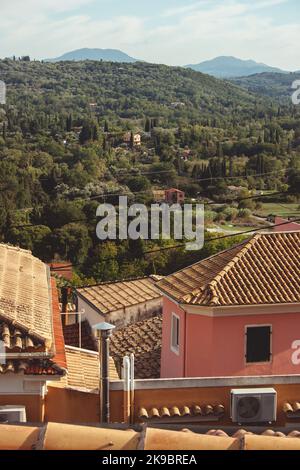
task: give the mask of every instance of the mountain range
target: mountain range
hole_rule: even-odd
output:
[[[276,73],[285,74],[290,73],[277,68],[261,63],[256,62],[252,60],[244,60],[230,56],[222,56],[196,64],[185,65],[185,68],[189,68],[221,79],[228,79],[252,76],[252,75],[264,73]],[[120,50],[112,49],[103,49],[97,48],[93,49],[87,48],[80,49],[68,52],[56,58],[45,59],[46,62],[75,61],[83,61],[85,60],[130,63],[139,61]]]
[[[197,71],[211,75],[217,78],[223,78],[243,77],[261,73],[269,72],[278,73],[287,73],[279,68],[272,67],[262,63],[258,63],[252,60],[244,60],[240,59],[230,56],[221,56],[211,60],[205,61],[198,64],[193,64],[185,66]]]
[[[97,48],[93,49],[87,48],[80,49],[68,52],[58,57],[49,59],[45,59],[46,62],[74,61],[81,61],[85,60],[102,61],[117,62],[132,63],[137,61],[137,59],[131,57],[125,53],[119,50],[113,49],[101,49]]]

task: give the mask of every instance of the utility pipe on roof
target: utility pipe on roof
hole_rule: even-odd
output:
[[[99,386],[100,394],[100,400],[101,422],[106,423],[110,423],[110,388],[109,365],[109,345],[110,337],[115,326],[110,324],[106,322],[102,322],[93,326],[94,329],[98,331],[99,345],[100,375],[100,382]]]
[[[130,355],[130,418],[131,424],[134,424],[134,387],[135,389],[134,380],[134,355],[132,352]]]

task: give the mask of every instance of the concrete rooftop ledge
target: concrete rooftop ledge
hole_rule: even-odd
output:
[[[223,377],[213,378],[209,377],[201,378],[183,378],[151,379],[141,379],[135,380],[135,390],[160,389],[169,388],[167,389],[192,388],[227,387],[238,387],[261,386],[277,384],[282,384],[286,385],[291,384],[300,384],[300,375],[280,375],[276,376],[247,376]],[[110,383],[110,390],[123,390],[123,381],[114,381]]]

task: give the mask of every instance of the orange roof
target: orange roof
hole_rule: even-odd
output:
[[[258,435],[240,428],[229,434],[220,429],[213,429],[204,434],[194,432],[189,429],[183,429],[178,431],[146,427],[142,430],[136,431],[132,429],[121,430],[111,427],[88,426],[49,422],[39,427],[26,424],[18,425],[0,424],[0,450],[95,450],[99,451],[132,450],[240,450],[300,450],[299,432],[286,429],[285,433],[271,430],[261,431]]]
[[[100,370],[99,361],[99,352],[86,350],[70,346],[66,346],[65,349],[68,374],[59,381],[48,385],[57,388],[70,388],[88,392],[94,391],[98,391],[99,387],[99,368]],[[110,381],[119,380],[119,376],[112,358],[110,356],[109,363],[109,371]]]
[[[26,374],[51,375],[64,375],[66,366],[64,345],[56,285],[55,280],[49,278],[47,266],[41,261],[33,256],[29,251],[8,245],[0,244],[0,339],[4,342],[6,353],[20,353],[0,367],[0,374],[11,372],[18,372],[22,371]]]
[[[87,301],[103,314],[107,314],[113,311],[121,309],[151,300],[160,298],[161,294],[156,287],[157,278],[151,276],[147,278],[141,278],[121,281],[102,283],[94,286],[79,288],[77,290],[78,295]]]
[[[166,405],[160,408],[153,407],[151,408],[140,407],[138,411],[138,416],[141,421],[155,420],[159,420],[163,422],[170,421],[171,424],[177,421],[175,420],[180,418],[180,421],[187,421],[195,419],[197,422],[204,421],[216,420],[220,418],[224,415],[224,405],[220,403],[215,405],[205,404],[198,404],[179,406],[171,406]]]
[[[160,372],[161,347],[162,333],[162,316],[156,316],[127,326],[114,332],[110,340],[110,354],[120,365],[124,356],[133,353],[135,357],[134,363],[135,377],[140,379],[153,378],[160,378]]]
[[[208,258],[162,279],[157,285],[162,291],[180,303],[208,306],[223,306],[294,303],[300,303],[300,232],[285,232],[283,233],[262,233],[254,235],[251,239],[244,242],[239,245]]]
[[[62,368],[66,369],[67,365],[66,360],[65,345],[62,324],[60,311],[59,304],[58,293],[55,279],[51,277],[52,301],[52,307],[53,329],[54,337],[55,355],[53,359],[52,359],[56,364]]]
[[[37,339],[45,343],[48,349],[51,347],[53,338],[52,325],[52,318],[50,306],[48,276],[47,266],[40,260],[33,256],[31,252],[20,248],[4,244],[0,244],[0,316],[3,321],[13,322],[16,327],[24,329]]]
[[[182,193],[184,192],[176,188],[169,188],[171,189],[167,189],[166,192],[173,192]]]

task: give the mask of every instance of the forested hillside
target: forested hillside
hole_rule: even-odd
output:
[[[145,256],[143,252],[171,245],[172,241],[147,242],[143,241],[99,242],[95,234],[97,205],[103,200],[115,203],[119,194],[127,194],[130,201],[153,202],[152,190],[176,187],[185,191],[187,200],[210,202],[206,215],[206,225],[234,223],[245,226],[255,224],[251,218],[263,201],[250,198],[266,192],[276,201],[274,193],[283,193],[279,202],[297,205],[300,182],[300,110],[288,101],[284,102],[253,94],[235,85],[186,69],[140,63],[130,64],[103,63],[90,61],[50,63],[32,62],[26,59],[0,61],[0,79],[7,83],[7,104],[0,109],[0,235],[2,240],[28,248],[45,261],[66,260],[75,263],[78,277],[75,282],[98,281],[146,274],[152,272],[167,273],[227,246],[237,240],[232,238],[209,243],[201,253],[185,253],[183,249],[161,251]],[[141,136],[141,146],[134,143],[134,134]]]
[[[190,70],[172,67],[142,63],[128,64],[86,61],[82,62],[60,62],[55,64],[9,60],[0,62],[0,77],[8,84],[9,104],[22,107],[22,114],[26,116],[29,112],[51,114],[55,113],[72,112],[76,116],[82,116],[89,113],[89,103],[97,102],[97,114],[103,117],[110,117],[114,120],[143,118],[147,115],[168,119],[169,124],[193,120],[202,121],[207,118],[225,118],[233,120],[235,114],[239,112],[239,119],[248,116],[258,108],[261,100],[230,84]]]
[[[291,100],[292,92],[293,94],[292,86],[293,82],[300,79],[300,72],[293,73],[265,73],[255,74],[248,77],[236,78],[230,81],[235,84],[244,88],[252,93],[256,93],[274,99],[279,100],[286,103]]]

